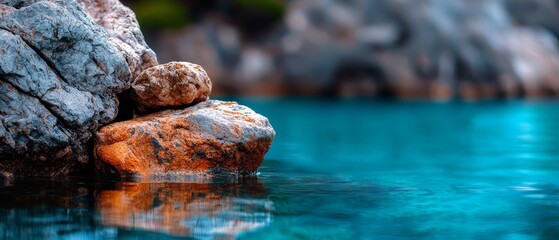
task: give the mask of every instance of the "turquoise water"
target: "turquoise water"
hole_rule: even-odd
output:
[[[103,182],[80,178],[13,180],[0,187],[0,238],[119,239],[171,239],[175,238],[216,239],[512,239],[559,239],[559,102],[551,101],[535,102],[488,102],[474,103],[390,102],[366,100],[260,99],[236,99],[268,117],[278,133],[257,178],[203,180],[187,183],[135,183]]]

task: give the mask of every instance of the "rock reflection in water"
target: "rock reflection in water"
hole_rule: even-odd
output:
[[[102,224],[106,226],[112,226],[128,228],[136,230],[155,231],[178,236],[189,236],[199,238],[211,238],[215,236],[224,237],[234,237],[243,232],[252,230],[269,224],[271,220],[271,211],[274,203],[266,199],[266,190],[262,184],[252,180],[247,183],[157,183],[133,182],[119,183],[115,189],[101,191],[96,194],[96,205]]]
[[[194,237],[199,239],[222,238],[234,238],[240,233],[268,225],[271,221],[273,202],[267,199],[267,192],[264,186],[255,179],[244,179],[232,182],[205,179],[202,183],[154,183],[97,181],[93,179],[69,178],[55,178],[51,179],[29,178],[0,183],[0,239],[138,239],[166,238],[170,235],[181,237]]]

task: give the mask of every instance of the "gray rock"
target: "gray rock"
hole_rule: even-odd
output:
[[[0,27],[20,36],[29,46],[39,51],[45,61],[53,66],[62,79],[80,90],[103,94],[120,92],[125,89],[131,75],[125,59],[117,48],[110,42],[109,37],[105,30],[94,22],[74,0],[58,0],[56,1],[41,1],[7,14],[0,20]],[[52,16],[47,18],[44,16]]]
[[[112,42],[122,53],[125,56],[132,74],[132,79],[134,79],[144,70],[150,67],[158,65],[156,56],[146,43],[138,23],[132,10],[122,4],[117,0],[77,0],[92,18],[100,25],[105,28],[109,35]]]
[[[88,161],[87,150],[83,143],[75,142],[79,137],[65,126],[36,98],[18,91],[4,79],[0,77],[0,90],[3,94],[0,97],[0,142],[0,164],[2,171],[9,172],[19,175],[54,175],[67,174],[75,168]]]
[[[124,56],[114,44],[104,28],[96,24],[74,0],[53,0],[51,1],[2,1],[0,7],[0,78],[0,166],[0,170],[17,175],[62,175],[78,170],[88,162],[89,158],[87,147],[93,132],[98,128],[112,121],[116,116],[118,103],[116,95],[128,87],[131,76],[129,67]]]

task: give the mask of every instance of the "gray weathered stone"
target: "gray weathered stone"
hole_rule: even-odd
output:
[[[87,150],[85,144],[80,144],[75,141],[80,137],[66,127],[36,98],[19,91],[2,78],[0,78],[0,119],[0,163],[2,171],[14,173],[18,175],[55,175],[66,174],[88,161]]]
[[[158,65],[157,59],[155,54],[146,43],[138,23],[132,10],[122,4],[117,0],[77,0],[92,18],[100,25],[106,29],[112,41],[126,58],[132,74],[132,79],[136,78],[142,71],[150,67]]]
[[[0,6],[0,97],[0,170],[18,175],[58,175],[67,174],[84,166],[90,158],[87,147],[93,131],[116,118],[118,102],[116,94],[126,89],[131,78],[130,70],[124,56],[114,44],[106,30],[94,22],[74,0],[24,1],[12,1],[4,0]]]
[[[5,47],[0,50],[0,73],[6,81],[19,91],[35,98],[42,102],[54,114],[59,117],[61,121],[69,126],[76,128],[84,125],[85,130],[94,130],[96,126],[94,121],[95,113],[101,112],[103,109],[98,108],[93,104],[94,100],[94,96],[89,92],[78,90],[70,86],[59,78],[56,74],[41,58],[35,51],[31,48],[18,36],[4,30],[0,29],[0,45]]]
[[[109,37],[105,30],[95,23],[91,19],[75,1],[69,0],[57,0],[55,1],[41,1],[7,14],[0,20],[0,27],[20,36],[31,47],[38,50],[46,61],[52,64],[63,79],[80,90],[90,91],[96,93],[115,93],[120,92],[126,88],[126,84],[130,78],[130,72],[125,59],[117,48],[110,43]]]

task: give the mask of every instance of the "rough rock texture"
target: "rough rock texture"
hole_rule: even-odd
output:
[[[196,64],[185,62],[172,62],[153,67],[146,70],[133,81],[132,86],[134,97],[140,109],[145,110],[151,109],[174,108],[200,102],[206,100],[211,92],[212,84],[208,76],[202,67]]]
[[[194,174],[218,173],[222,172],[243,175],[252,174],[256,172],[270,146],[275,133],[267,119],[246,107],[233,102],[226,102],[210,100],[198,104],[183,110],[168,110],[127,121],[114,123],[99,130],[97,135],[94,153],[96,157],[96,166],[102,174],[116,174],[122,177],[130,177],[171,178]]]
[[[126,59],[128,65],[132,75],[130,79],[134,79],[137,76],[144,70],[158,64],[156,56],[146,43],[133,11],[116,0],[75,0],[96,23],[104,28],[108,34],[111,42],[122,54]],[[60,4],[66,4],[67,1],[53,0],[0,0],[0,10],[0,16],[2,16],[3,8],[7,7],[18,8],[26,7],[39,2],[45,1]],[[71,2],[71,8],[75,8],[78,4]]]
[[[88,160],[87,142],[97,128],[112,121],[116,117],[118,102],[115,95],[127,88],[131,75],[125,57],[112,43],[106,31],[92,20],[74,0],[53,0],[51,1],[2,1],[5,5],[0,5],[0,90],[0,166],[3,171],[11,172],[17,175],[55,175],[66,174],[83,166]]]
[[[26,43],[40,54],[47,63],[51,64],[63,79],[80,90],[88,91],[100,94],[120,92],[125,89],[131,75],[125,59],[117,48],[110,42],[109,37],[105,30],[94,22],[77,3],[71,0],[58,0],[56,1],[42,1],[17,10],[4,16],[0,22],[0,28],[5,29],[21,37]],[[46,16],[57,16],[47,18]]]
[[[142,71],[150,67],[158,65],[155,53],[147,45],[135,16],[134,12],[127,7],[123,5],[117,0],[77,0],[87,12],[97,23],[105,28],[109,35],[112,42],[122,53],[125,56],[132,74],[132,79],[136,78]]]
[[[16,9],[12,7],[7,5],[1,5],[0,3],[0,18],[9,13],[14,11]]]

